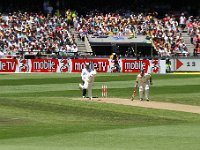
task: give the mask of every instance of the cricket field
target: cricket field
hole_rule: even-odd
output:
[[[134,106],[105,103],[99,103],[98,101],[80,100],[82,94],[77,85],[82,82],[79,73],[75,74],[70,74],[36,73],[34,74],[0,74],[0,150],[189,150],[200,150],[200,114],[181,111],[149,108]],[[200,106],[200,75],[196,74],[192,75],[186,74],[168,74],[166,75],[153,75],[153,84],[150,90],[151,102],[163,102],[189,105],[196,106]],[[101,97],[101,89],[102,85],[107,85],[108,89],[108,97],[114,99],[130,99],[133,91],[136,74],[109,73],[103,74],[98,73],[96,77],[93,90],[93,96]],[[131,101],[130,103],[138,102],[137,100]]]

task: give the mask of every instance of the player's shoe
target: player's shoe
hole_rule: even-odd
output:
[[[140,101],[143,101],[143,98],[140,98]]]
[[[146,99],[146,101],[149,101],[149,99]]]

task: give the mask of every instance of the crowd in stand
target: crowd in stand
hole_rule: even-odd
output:
[[[142,34],[142,35],[146,35],[147,26],[146,22],[150,22],[150,20],[153,20],[154,16],[146,15],[142,13],[138,14],[135,14],[129,11],[125,13],[119,14],[121,13],[109,13],[105,14],[93,11],[88,13],[89,14],[85,16],[87,17],[81,17],[75,20],[74,24],[77,31],[79,31],[81,37],[88,35],[86,34],[90,34],[94,36],[121,36],[128,36],[131,38],[137,38],[137,35]]]
[[[188,25],[188,21],[190,18],[187,20],[183,13],[177,18],[173,15],[168,15],[166,14],[164,18],[160,19],[156,18],[157,13],[139,14],[130,13],[121,15],[116,13],[110,13],[106,14],[90,12],[86,17],[82,17],[74,21],[75,27],[79,32],[81,37],[91,34],[94,36],[106,37],[107,36],[128,36],[131,38],[136,38],[138,34],[147,35],[152,41],[152,43],[159,56],[169,56],[177,54],[182,54],[186,56],[189,55],[187,47],[184,41],[182,36],[182,32],[186,29],[186,25]],[[199,32],[199,22],[196,20],[193,24],[192,29],[188,27],[193,37],[194,35],[194,42],[198,36],[196,32]],[[194,43],[198,46],[199,44]]]
[[[107,14],[104,15],[100,13],[96,13],[96,14],[87,15],[86,17],[82,17],[77,21],[75,23],[75,28],[79,31],[81,36],[83,36],[86,34],[91,34],[95,36],[103,36],[105,35],[110,36],[114,35],[121,36],[134,36],[135,38],[136,26],[139,23],[136,21],[140,21],[138,19],[134,21],[130,18],[133,18],[133,16],[126,18],[127,17],[123,17],[118,14],[113,13]]]
[[[174,15],[169,16],[171,15],[166,14],[164,18],[161,20],[155,19],[153,25],[156,28],[149,30],[149,34],[152,38],[153,42],[153,44],[161,56],[169,56],[173,54],[177,54],[181,53],[185,55],[188,55],[188,50],[186,45],[183,39],[182,34],[185,28],[185,24],[186,18],[185,20],[184,14],[181,14],[179,21],[179,23],[177,20]]]
[[[125,13],[107,13],[105,14],[94,11],[89,12],[86,16],[78,16],[70,10],[67,10],[65,16],[62,16],[57,13],[56,15],[48,15],[46,16],[41,13],[37,13],[17,12],[6,14],[0,14],[0,58],[4,55],[14,55],[21,52],[28,54],[34,54],[40,52],[44,52],[48,54],[57,53],[77,52],[78,50],[74,37],[69,31],[69,27],[74,27],[79,34],[81,39],[88,35],[100,37],[115,36],[126,36],[130,38],[137,38],[138,35],[144,35],[151,40],[154,47],[158,55],[163,56],[169,56],[179,53],[183,54],[187,56],[188,52],[187,46],[183,40],[182,33],[185,29],[188,29],[188,33],[191,37],[191,43],[195,45],[196,52],[200,52],[199,44],[200,38],[200,25],[199,18],[190,17],[187,19],[182,12],[179,18],[178,18],[173,15],[167,15],[167,13],[163,19],[157,19],[157,12],[145,14],[142,13],[138,14],[128,11]]]
[[[35,54],[39,52],[44,52],[48,54],[52,54],[53,53],[57,54],[60,52],[77,52],[78,50],[76,44],[74,40],[73,35],[70,34],[68,30],[69,26],[66,18],[54,15],[54,16],[49,15],[45,16],[42,14],[22,12],[13,12],[15,13],[4,14],[0,14],[0,54],[2,58],[5,55],[10,55],[15,56],[15,54],[22,52],[25,54]]]
[[[187,23],[188,33],[190,35],[191,39],[190,41],[192,45],[193,44],[195,48],[194,50],[194,54],[196,57],[197,53],[200,53],[200,20],[199,20],[200,18],[195,18],[192,16],[190,16]]]
[[[163,25],[164,27],[162,33],[163,31],[163,37],[165,41],[166,42],[163,42],[167,47],[170,46],[171,52],[172,53],[180,53],[180,52],[186,55],[188,54],[188,50],[186,45],[183,39],[182,34],[184,32],[188,32],[188,36],[189,34],[191,37],[191,44],[194,44],[195,46],[196,52],[199,53],[199,38],[200,34],[199,29],[200,31],[200,25],[199,18],[194,18],[191,16],[187,18],[183,15],[185,14],[183,12],[179,18],[179,22],[175,20],[177,19],[172,15],[172,16],[165,15],[167,16],[163,19]]]

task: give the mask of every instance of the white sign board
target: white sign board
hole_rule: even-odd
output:
[[[175,59],[175,71],[200,71],[200,59]]]

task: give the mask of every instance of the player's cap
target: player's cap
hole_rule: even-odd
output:
[[[84,64],[87,66],[91,65],[87,62]]]

